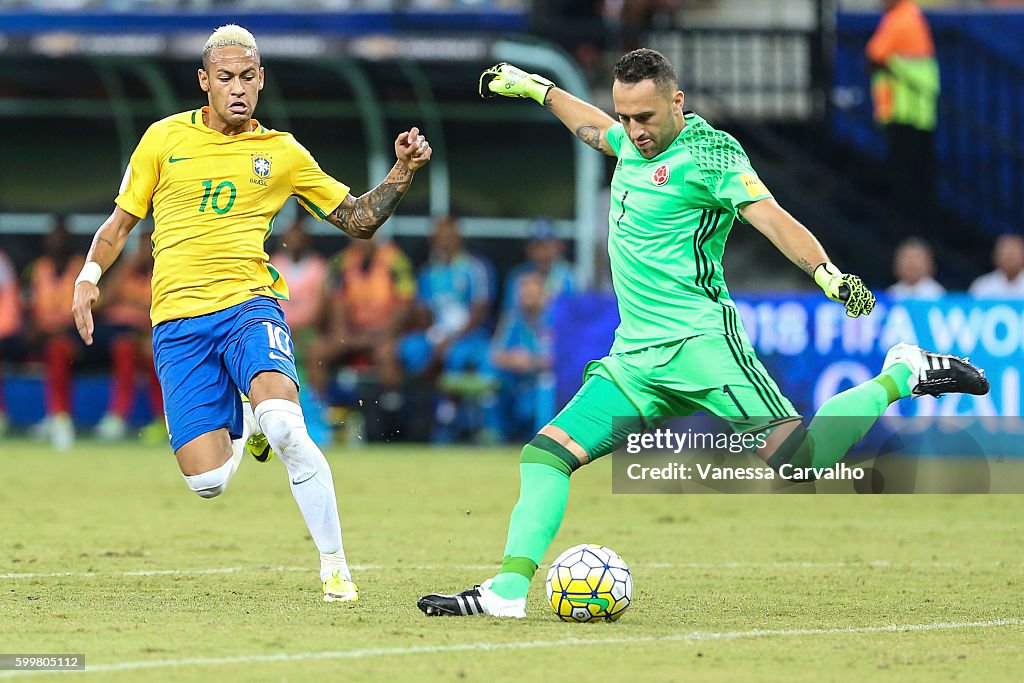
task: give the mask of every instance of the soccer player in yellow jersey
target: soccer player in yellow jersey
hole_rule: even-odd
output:
[[[397,208],[416,171],[429,161],[432,148],[415,127],[399,134],[395,142],[396,163],[381,184],[359,197],[321,170],[311,155],[290,134],[266,128],[252,118],[265,77],[254,36],[237,25],[219,27],[206,42],[198,75],[199,86],[208,96],[208,106],[171,116],[150,126],[130,159],[112,215],[99,227],[76,285],[73,307],[77,329],[85,342],[91,344],[94,327],[91,310],[98,296],[100,275],[114,263],[133,227],[152,209],[155,223],[152,319],[154,356],[164,396],[170,442],[188,487],[204,499],[222,494],[238,466],[247,442],[257,459],[267,459],[271,446],[285,465],[294,496],[320,554],[324,601],[357,600],[357,590],[346,562],[332,475],[327,461],[307,433],[299,403],[298,383],[290,333],[278,300],[288,298],[288,286],[270,263],[264,248],[275,215],[290,196],[295,196],[306,210],[355,238],[369,239]],[[250,398],[251,406],[240,401],[240,389]]]

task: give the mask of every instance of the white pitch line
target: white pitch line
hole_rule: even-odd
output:
[[[274,571],[278,572],[293,571],[309,571],[309,568],[278,567],[256,567],[252,568],[232,567],[222,568],[188,569],[148,570],[137,570],[118,572],[60,572],[38,573],[18,573],[0,574],[0,579],[26,579],[60,577],[88,578],[95,577],[122,577],[141,576],[227,574],[249,571]]]
[[[999,619],[974,622],[945,622],[928,624],[851,627],[824,629],[802,629],[756,630],[725,632],[694,632],[668,635],[586,639],[575,638],[547,641],[533,641],[494,643],[482,642],[446,645],[393,648],[366,648],[338,651],[287,653],[268,655],[246,655],[210,658],[203,657],[159,660],[144,660],[92,666],[80,671],[59,673],[106,673],[137,670],[241,664],[259,664],[318,660],[361,659],[380,657],[477,651],[524,650],[572,646],[614,645],[671,642],[690,642],[732,640],[779,637],[921,632],[994,628],[1024,625],[1024,619]],[[0,678],[8,678],[20,675],[55,673],[50,671],[0,671]]]
[[[1021,565],[996,562],[967,564],[946,562],[896,563],[884,560],[861,562],[803,562],[799,561],[771,562],[671,563],[639,563],[630,566],[635,570],[686,569],[721,570],[738,569],[939,569],[1020,568]],[[0,574],[0,580],[11,580],[66,577],[71,578],[166,576],[188,575],[204,575],[271,572],[316,572],[316,567],[282,567],[254,566],[247,567],[194,568],[151,570],[132,570],[117,572],[64,572],[12,573]],[[455,570],[460,571],[496,571],[498,564],[468,565],[428,565],[396,564],[388,565],[350,565],[352,571],[408,570],[423,571]]]

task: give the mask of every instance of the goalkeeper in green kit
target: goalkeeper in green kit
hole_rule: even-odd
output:
[[[611,183],[608,249],[621,322],[609,355],[586,366],[583,387],[559,414],[522,450],[520,498],[512,511],[503,562],[495,577],[455,595],[427,594],[417,604],[427,615],[523,617],[530,581],[560,526],[568,497],[570,475],[575,469],[624,445],[628,434],[640,432],[664,419],[702,410],[727,420],[736,432],[767,435],[756,454],[773,467],[831,467],[857,442],[892,403],[903,398],[955,392],[985,394],[989,387],[983,372],[962,358],[932,353],[902,342],[891,348],[877,377],[828,399],[807,427],[754,354],[723,278],[722,258],[726,240],[736,217],[758,230],[853,317],[870,314],[876,300],[860,279],[834,266],[815,237],[773,199],[736,140],[683,107],[685,101],[670,63],[660,53],[643,48],[624,55],[615,66],[612,94],[617,119],[560,89],[546,79],[502,63],[482,73],[480,95],[529,98],[548,109],[588,146],[619,159]]]

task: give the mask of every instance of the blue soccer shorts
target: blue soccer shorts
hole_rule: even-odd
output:
[[[286,323],[283,310],[277,301],[267,297],[259,296],[224,310],[196,317],[165,321],[154,328],[152,343],[157,374],[162,388],[171,446],[175,451],[193,439],[208,432],[227,427],[233,440],[241,437],[243,424],[242,409],[239,391],[248,392],[252,379],[261,372],[274,371],[287,375],[299,386],[290,329]]]

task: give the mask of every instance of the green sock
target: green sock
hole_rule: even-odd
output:
[[[512,512],[501,571],[494,577],[491,589],[502,598],[511,599],[524,598],[527,594],[531,579],[557,532],[563,517],[569,493],[569,475],[579,464],[575,457],[566,449],[547,437],[539,436],[523,448],[520,468],[521,482],[520,497]]]
[[[813,441],[813,453],[812,466],[818,468],[831,467],[841,460],[848,450],[866,434],[891,403],[910,395],[909,380],[912,372],[904,363],[898,363],[886,369],[878,376],[828,399],[821,407],[808,427],[808,431]]]
[[[880,375],[873,379],[880,382],[886,387],[889,394],[889,404],[899,399],[908,397],[912,394],[909,385],[909,381],[913,373],[909,367],[903,363],[896,363],[891,366],[883,370]]]

